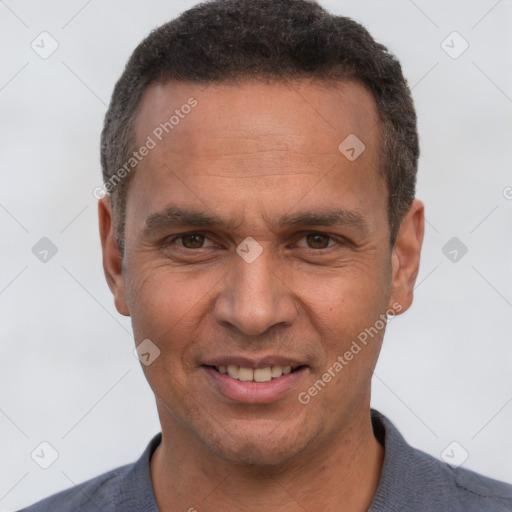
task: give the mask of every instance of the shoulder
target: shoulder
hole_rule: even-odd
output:
[[[89,510],[98,510],[106,511],[115,510],[115,505],[114,501],[116,496],[122,493],[123,483],[127,474],[132,468],[134,464],[128,464],[105,473],[80,484],[55,494],[26,508],[18,512],[42,512],[71,510],[79,512]]]
[[[428,454],[416,449],[411,448],[413,456],[422,467],[430,469],[422,484],[418,486],[419,496],[437,506],[429,510],[449,510],[453,512],[481,512],[485,511],[502,512],[512,512],[512,485],[488,477],[468,469],[459,467],[455,468]],[[444,507],[449,504],[449,508]]]
[[[370,512],[392,511],[438,512],[481,512],[485,511],[500,512],[512,512],[512,485],[485,476],[470,470],[460,467],[455,468],[432,456],[409,445],[391,421],[377,411],[372,410],[372,420],[375,434],[385,449],[384,464],[378,489]]]
[[[512,512],[512,485],[485,476],[470,470],[463,468],[453,468],[442,462],[434,459],[441,469],[447,476],[447,483],[451,488],[453,493],[456,497],[456,502],[463,511],[468,512],[488,510],[495,512]]]
[[[148,512],[157,512],[158,510],[151,482],[150,465],[151,456],[161,441],[161,434],[157,434],[150,442],[142,455],[136,462],[119,467],[96,477],[53,495],[18,512],[87,512],[91,511],[114,512],[129,510],[131,512],[143,511]]]
[[[512,485],[496,480],[462,467],[455,468],[428,454],[415,448],[409,447],[410,462],[419,470],[416,474],[411,468],[409,472],[417,477],[415,482],[411,484],[417,501],[423,505],[425,503],[429,505],[425,510],[433,511],[449,510],[453,512],[481,512],[485,511],[500,512],[512,512]],[[424,510],[419,506],[418,510]]]

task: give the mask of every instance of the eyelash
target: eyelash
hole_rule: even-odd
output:
[[[347,242],[342,238],[331,235],[327,233],[316,231],[311,231],[307,232],[304,232],[299,240],[301,240],[309,235],[321,235],[328,238],[329,240],[335,242],[339,246],[346,246]],[[193,231],[193,232],[182,233],[174,236],[164,242],[164,246],[167,247],[174,243],[176,241],[186,236],[191,235],[200,235],[205,237],[205,239],[209,239],[206,233]],[[307,251],[314,253],[319,253],[329,250],[336,246],[335,245],[319,249],[305,247],[301,247]],[[206,249],[208,248],[201,247],[194,249],[187,248],[180,245],[179,249],[186,251],[193,251],[197,252],[202,249]]]

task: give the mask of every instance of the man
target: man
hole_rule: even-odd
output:
[[[388,318],[406,311],[411,304],[423,237],[424,207],[415,197],[418,144],[414,106],[398,61],[361,26],[347,18],[333,16],[307,0],[220,0],[199,5],[153,32],[136,49],[115,88],[102,135],[102,162],[106,196],[98,201],[104,271],[119,313],[130,316],[142,368],[155,395],[162,433],[153,439],[140,460],[42,501],[26,510],[244,511],[512,511],[512,486],[445,464],[408,446],[391,422],[370,407],[370,385]]]

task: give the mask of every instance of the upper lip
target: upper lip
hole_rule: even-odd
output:
[[[218,356],[207,359],[203,364],[209,366],[226,366],[233,365],[241,367],[256,369],[259,368],[263,368],[271,366],[289,366],[293,368],[305,365],[305,363],[299,360],[291,358],[274,355],[270,355],[259,357],[254,357],[226,355],[227,356]]]

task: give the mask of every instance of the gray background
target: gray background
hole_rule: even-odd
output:
[[[113,86],[134,46],[152,29],[195,3],[191,1],[49,1],[0,0],[0,157],[2,177],[0,195],[1,239],[0,304],[2,337],[0,427],[0,509],[10,511],[138,457],[159,426],[151,392],[134,357],[130,321],[116,313],[101,265],[94,187],[101,184],[98,146],[102,121]],[[334,12],[358,19],[400,58],[416,102],[422,151],[417,196],[426,202],[426,238],[413,308],[390,324],[374,380],[373,405],[396,423],[411,444],[438,457],[455,440],[448,453],[457,459],[469,454],[463,466],[512,483],[512,385],[511,380],[512,236],[512,177],[510,166],[512,91],[511,61],[512,35],[512,6],[510,1],[324,1],[320,2]],[[59,458],[45,471],[30,456],[43,440],[58,450]],[[48,237],[59,251],[44,264],[33,254],[32,247],[43,237]],[[31,47],[31,41],[50,49],[50,39],[41,44],[40,32],[47,31],[58,43],[58,49],[44,60]],[[454,236],[469,249],[454,262],[441,249]],[[455,35],[443,41],[456,30],[470,46],[459,58],[451,58],[463,48],[463,41]]]

